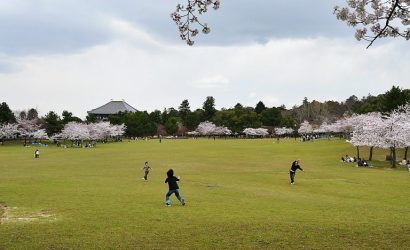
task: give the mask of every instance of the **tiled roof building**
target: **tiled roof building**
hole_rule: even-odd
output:
[[[110,101],[110,102],[102,106],[87,112],[88,114],[92,114],[96,115],[98,119],[102,120],[108,118],[109,115],[118,114],[116,113],[123,112],[137,112],[137,110],[130,105],[124,101]]]

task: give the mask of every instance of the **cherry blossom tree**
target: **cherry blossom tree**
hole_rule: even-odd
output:
[[[45,140],[49,139],[49,136],[47,134],[45,129],[40,129],[36,131],[32,133],[31,132],[31,137],[34,139],[38,139],[40,140],[45,139]]]
[[[110,137],[118,139],[120,137],[125,133],[126,126],[124,124],[118,125],[113,125],[108,122],[93,123],[89,124],[74,122],[68,122],[64,127],[61,133],[54,137],[55,139],[60,138],[74,142],[77,142],[79,146],[82,141],[89,141],[106,140]]]
[[[407,160],[408,150],[410,146],[410,104],[408,104],[398,108],[405,114],[405,119],[407,119],[407,122],[404,122],[402,127],[403,131],[403,143],[405,146],[405,150],[404,159]]]
[[[408,136],[405,136],[405,132],[408,131],[409,121],[408,113],[403,111],[401,107],[391,112],[388,116],[384,117],[384,123],[383,130],[380,132],[383,136],[382,140],[381,147],[385,148],[389,148],[391,151],[391,158],[392,168],[396,167],[396,148],[405,148],[408,144]]]
[[[283,127],[281,128],[276,128],[274,129],[274,133],[279,136],[288,135],[290,135],[294,133],[294,129],[290,128]]]
[[[261,136],[261,137],[269,135],[268,129],[262,128],[247,128],[243,130],[243,133],[247,135],[248,136]]]
[[[304,122],[300,124],[300,128],[298,129],[298,133],[301,134],[311,134],[313,132],[313,128],[311,124],[307,121],[305,120]]]
[[[79,146],[81,141],[90,139],[90,132],[87,124],[80,123],[76,122],[68,122],[64,127],[60,135],[63,139],[69,140],[73,142],[73,144],[76,140],[78,143],[77,145]]]
[[[214,124],[214,123],[207,121],[206,121],[199,124],[196,130],[200,135],[208,136],[213,135],[229,135],[233,132],[226,127],[219,127]]]
[[[220,0],[187,0],[186,5],[178,4],[176,8],[175,12],[171,13],[171,17],[178,27],[180,34],[181,39],[185,41],[191,47],[194,43],[194,37],[199,34],[198,28],[202,30],[202,33],[206,34],[210,33],[210,28],[207,24],[200,21],[198,17],[207,12],[211,7],[215,10],[219,9],[220,5]]]
[[[27,140],[28,138],[32,138],[34,134],[35,133],[40,129],[41,123],[39,119],[37,118],[33,119],[29,119],[20,117],[17,118],[18,130],[19,130],[20,136],[24,137],[25,141],[24,143],[25,145],[27,144]],[[37,138],[35,139],[39,139],[41,138]]]
[[[357,158],[361,157],[360,156],[359,147],[362,146],[368,146],[370,151],[369,154],[369,160],[372,160],[373,148],[382,145],[382,133],[384,126],[384,122],[380,113],[376,113],[371,113],[359,115],[355,115],[349,120],[352,125],[353,129],[352,136],[349,142],[357,148]]]
[[[367,49],[374,43],[376,39],[386,37],[402,37],[409,41],[410,37],[410,0],[347,0],[347,6],[343,7],[335,6],[334,12],[338,20],[346,22],[348,26],[357,27],[355,36],[357,40],[364,40],[369,42]]]
[[[8,139],[12,139],[16,137],[16,133],[17,135],[19,132],[18,128],[18,124],[12,123],[14,124],[5,124],[1,125],[0,123],[0,138],[1,140]]]

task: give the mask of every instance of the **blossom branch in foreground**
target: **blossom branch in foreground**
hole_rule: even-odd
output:
[[[187,42],[188,45],[191,46],[195,43],[193,39],[199,32],[198,28],[200,28],[204,34],[208,34],[210,31],[210,29],[206,23],[202,23],[198,20],[198,16],[203,14],[207,12],[210,6],[215,10],[219,9],[220,5],[220,0],[187,0],[187,4],[186,6],[178,4],[175,12],[171,13],[171,17],[178,27],[180,34],[181,39]]]
[[[379,38],[388,37],[402,37],[410,41],[410,0],[347,0],[347,7],[342,7],[336,6],[334,9],[334,13],[339,20],[346,22],[348,26],[357,27],[358,25],[355,36],[357,40],[364,40],[369,42],[367,49]]]

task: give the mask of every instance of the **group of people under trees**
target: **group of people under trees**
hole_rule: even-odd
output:
[[[362,167],[368,167],[370,166],[368,162],[364,159],[360,158],[352,157],[346,154],[346,155],[341,157],[341,161],[345,163],[357,163],[357,166]]]
[[[180,177],[175,177],[174,175],[174,171],[173,169],[169,169],[166,174],[167,174],[167,178],[165,179],[165,183],[168,183],[168,191],[165,196],[165,205],[168,207],[172,206],[171,205],[171,200],[170,198],[173,193],[184,207],[185,201],[181,194],[180,194],[178,182],[180,181]],[[292,164],[289,171],[290,179],[291,183],[289,184],[294,185],[296,172],[299,168],[299,170],[304,171],[299,164],[300,160],[295,160]],[[148,161],[146,161],[143,166],[142,170],[144,170],[144,177],[142,178],[144,181],[148,181],[148,176],[149,172],[153,169],[149,166]]]

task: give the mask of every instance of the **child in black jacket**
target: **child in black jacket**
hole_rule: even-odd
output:
[[[185,202],[183,198],[180,194],[179,191],[179,187],[177,183],[177,181],[180,181],[180,178],[174,176],[174,171],[171,169],[170,168],[167,172],[167,177],[165,181],[165,183],[168,183],[169,189],[169,190],[166,194],[166,198],[165,200],[166,206],[170,206],[171,205],[170,196],[175,193],[175,194],[177,198],[182,204],[183,205],[185,205]]]

